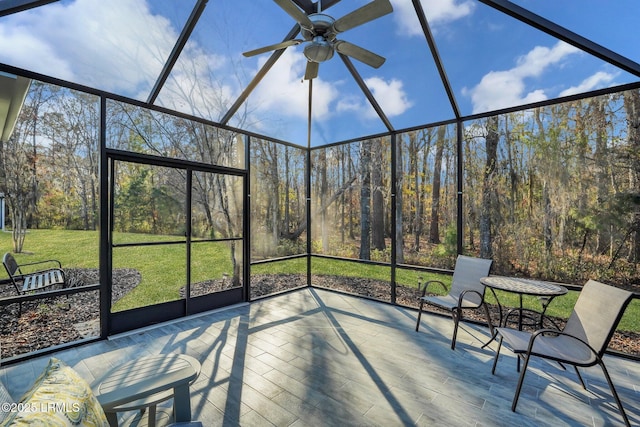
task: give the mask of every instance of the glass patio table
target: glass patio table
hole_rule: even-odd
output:
[[[499,310],[499,326],[506,327],[509,317],[513,313],[517,313],[517,326],[520,331],[524,324],[522,320],[526,318],[532,320],[531,325],[542,329],[547,308],[553,299],[558,296],[564,295],[568,292],[567,288],[557,283],[539,280],[514,277],[500,276],[488,276],[480,279],[481,283],[490,289],[496,300]],[[507,314],[503,315],[504,308],[496,294],[496,290],[504,291],[517,294],[519,298],[519,306],[508,310]],[[537,296],[543,308],[540,312],[530,309],[523,308],[523,295]]]

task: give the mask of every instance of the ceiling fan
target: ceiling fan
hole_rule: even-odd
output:
[[[375,0],[338,19],[321,12],[321,5],[319,0],[318,5],[319,12],[307,14],[296,5],[293,0],[273,0],[299,24],[303,39],[293,39],[260,48],[243,53],[244,56],[249,57],[263,53],[282,49],[303,43],[307,43],[303,52],[308,61],[305,72],[304,80],[310,80],[317,77],[320,63],[332,58],[335,51],[358,60],[374,68],[378,68],[385,62],[384,58],[368,50],[348,42],[336,39],[338,34],[376,19],[392,12],[393,8],[389,0]]]

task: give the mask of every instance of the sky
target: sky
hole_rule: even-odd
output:
[[[138,100],[146,100],[196,1],[192,0],[66,0],[0,18],[0,62]],[[639,81],[639,78],[509,17],[475,0],[421,0],[458,108],[463,116]],[[209,0],[199,22],[157,100],[157,104],[218,122],[269,58],[270,53],[245,58],[241,52],[280,42],[297,23],[272,0]],[[228,124],[300,145],[317,146],[388,131],[338,55],[320,65],[319,74],[312,84],[312,139],[307,139],[309,81],[302,81],[306,65],[302,45],[289,47],[253,91]],[[453,111],[410,0],[391,0],[393,13],[339,34],[338,38],[372,51],[387,59],[377,70],[352,59],[353,64],[394,128],[400,130],[454,118]],[[640,32],[635,30],[640,4],[637,0],[566,0],[560,1],[512,0],[516,4],[529,10],[636,62],[640,62]],[[324,12],[336,19],[368,3],[368,0],[343,0]]]

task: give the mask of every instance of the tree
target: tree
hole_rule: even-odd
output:
[[[493,258],[492,237],[492,218],[493,210],[496,206],[493,202],[493,191],[497,162],[497,149],[499,141],[498,122],[498,116],[490,116],[486,122],[486,135],[485,139],[486,147],[486,158],[482,186],[482,204],[479,221],[480,241],[480,258]]]
[[[629,170],[629,191],[632,200],[632,204],[630,226],[631,233],[630,246],[628,261],[635,263],[640,262],[640,91],[636,90],[632,90],[624,93],[624,103],[626,115],[627,127],[628,149],[624,156],[628,158]]]
[[[65,227],[96,230],[99,216],[98,207],[99,177],[99,102],[96,96],[68,90],[57,90],[57,96],[50,101],[51,107],[42,117],[42,133],[50,143],[43,151],[48,153],[50,171],[45,171],[50,179],[43,180],[44,185],[49,185],[51,191],[57,191],[66,196],[58,199],[56,206],[47,205],[43,208],[50,211],[66,210],[61,217],[65,218]],[[47,217],[47,212],[42,212],[43,219]],[[54,211],[48,214],[55,216]],[[48,226],[58,225],[49,223]],[[51,184],[55,180],[55,187]]]
[[[370,204],[371,202],[371,140],[365,140],[360,143],[360,174],[361,180],[360,201],[361,215],[360,226],[361,230],[360,237],[360,259],[366,260],[370,260],[371,246],[370,236],[371,228]]]
[[[439,244],[440,242],[439,224],[441,176],[443,152],[444,151],[446,126],[439,126],[437,131],[436,148],[435,160],[433,176],[431,214],[429,236],[429,242],[435,244]]]
[[[395,189],[393,190],[396,196],[395,201],[395,211],[396,213],[394,226],[396,242],[396,262],[402,264],[405,262],[404,257],[404,240],[403,225],[404,221],[403,210],[403,198],[404,190],[403,186],[404,182],[403,155],[403,145],[401,142],[395,144],[397,164],[396,165],[396,172]]]
[[[52,96],[46,89],[46,85],[38,82],[33,82],[19,116],[12,136],[3,145],[1,152],[2,156],[0,163],[3,175],[0,180],[7,204],[12,227],[12,244],[14,252],[22,252],[24,241],[30,218],[36,212],[38,199],[37,163],[38,159],[37,142],[40,111]]]
[[[385,167],[384,158],[382,150],[382,140],[376,137],[371,143],[371,156],[372,160],[371,171],[371,192],[372,198],[371,221],[371,243],[372,249],[383,251],[386,247],[385,241],[384,200],[384,195],[383,170]]]
[[[317,169],[317,174],[319,175],[318,182],[319,187],[317,192],[318,196],[317,198],[320,207],[319,214],[321,233],[322,249],[323,253],[327,253],[329,250],[329,228],[326,210],[326,209],[321,208],[326,205],[326,200],[328,196],[327,165],[327,149],[321,149],[318,151],[317,162],[318,160]]]

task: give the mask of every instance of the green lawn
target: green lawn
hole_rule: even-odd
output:
[[[186,283],[186,246],[182,244],[135,246],[114,248],[113,259],[115,268],[133,268],[141,273],[142,281],[134,290],[114,306],[114,311],[119,311],[152,304],[158,302],[179,299],[179,289]],[[88,231],[42,230],[30,230],[25,238],[24,253],[14,255],[18,262],[22,263],[45,259],[59,259],[65,268],[98,268],[98,232]],[[202,242],[192,246],[192,283],[233,274],[229,246],[225,243]],[[368,278],[386,281],[390,281],[390,267],[322,258],[312,258],[312,274],[326,274]],[[305,274],[306,258],[299,258],[285,261],[257,264],[251,267],[251,274]],[[415,287],[420,276],[425,280],[439,279],[450,285],[451,276],[420,272],[404,269],[396,269],[396,280],[399,285]],[[564,296],[554,299],[547,312],[550,316],[567,317],[576,301],[578,292],[571,292]],[[620,325],[623,330],[640,331],[640,300],[634,300],[625,313]],[[113,239],[119,243],[174,241],[181,238],[173,236],[160,236],[118,233]],[[0,233],[0,249],[2,253],[11,251],[11,232]],[[504,306],[518,306],[517,296],[503,292],[497,294]],[[525,307],[539,309],[540,305],[536,298],[531,297],[524,300]],[[487,293],[487,301],[494,303],[493,295]],[[6,273],[3,268],[0,277],[6,278]],[[236,253],[240,253],[241,247],[239,243]]]

